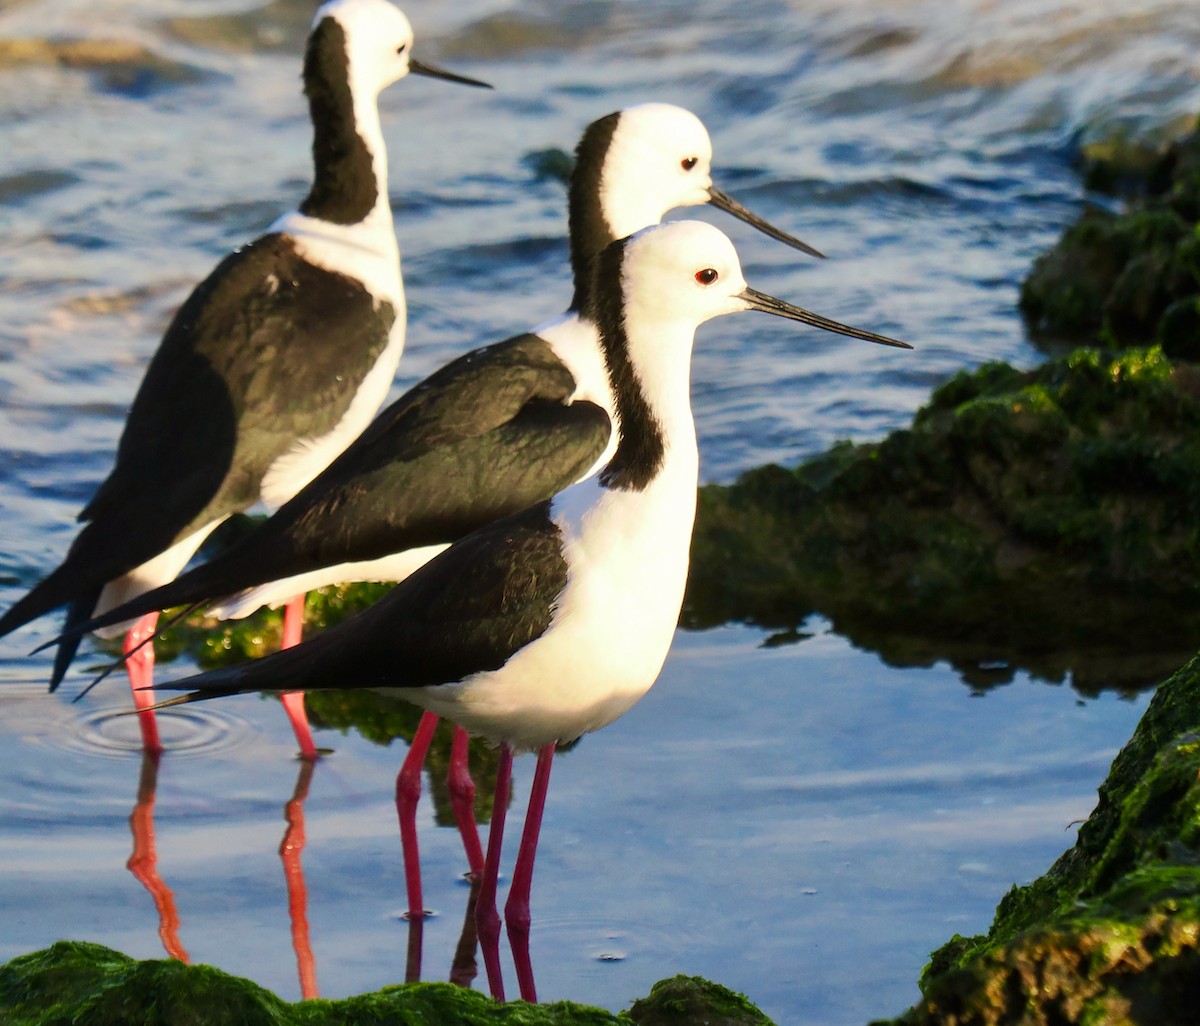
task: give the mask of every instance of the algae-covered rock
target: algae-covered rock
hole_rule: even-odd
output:
[[[1014,888],[1002,901],[988,935],[971,938],[956,937],[934,954],[922,980],[923,1001],[895,1021],[895,1026],[944,1026],[1008,1024],[1138,1026],[1190,1026],[1200,1018],[1200,661],[1198,657],[1160,686],[1133,738],[1114,762],[1095,810],[1080,830],[1077,842],[1043,877],[1025,887]]]
[[[699,977],[689,977],[680,975],[655,984],[648,997],[636,1001],[626,1014],[640,1026],[753,1026],[769,1026],[770,1020],[742,995]]]
[[[1071,671],[1076,686],[1086,689],[1091,679],[1134,685],[1158,679],[1192,655],[1200,639],[1200,372],[1151,348],[1112,353],[1082,349],[1029,372],[994,363],[953,377],[916,415],[912,425],[875,444],[844,444],[792,470],[770,465],[747,473],[732,485],[701,488],[684,622],[695,628],[728,621],[748,621],[787,632],[815,611],[831,619],[839,633],[897,663],[924,663],[942,657],[964,668],[983,659],[1000,659],[1054,680]]]
[[[645,1013],[616,1014],[568,1001],[533,1006],[520,1001],[501,1004],[478,992],[444,983],[418,983],[386,987],[377,992],[339,1000],[314,999],[290,1004],[253,983],[207,966],[188,966],[173,960],[137,961],[100,945],[80,942],[59,942],[47,949],[14,959],[0,968],[0,1021],[7,1026],[313,1026],[614,1026],[635,1022],[645,1026],[684,1022],[717,1026],[771,1026],[771,1021],[745,999],[709,981],[676,979],[657,986],[650,997],[634,1005]],[[653,1017],[663,1009],[675,1009],[673,1002],[686,1002],[689,1019]]]
[[[1197,258],[1200,245],[1196,222],[1200,217],[1200,131],[1159,150],[1127,146],[1093,147],[1085,161],[1085,179],[1091,187],[1121,191],[1133,197],[1129,209],[1119,214],[1089,207],[1052,249],[1037,260],[1021,289],[1021,309],[1035,337],[1084,343],[1099,341],[1107,345],[1160,345],[1173,357],[1200,361],[1200,276]]]

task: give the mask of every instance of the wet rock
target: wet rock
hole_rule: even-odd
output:
[[[752,1026],[767,1026],[771,1021],[742,995],[699,977],[689,977],[681,975],[655,983],[649,996],[635,1002],[626,1015],[640,1026]]]
[[[934,953],[922,979],[922,1002],[894,1021],[892,1026],[990,1026],[994,1024],[1144,1026],[1182,1026],[1195,1023],[1200,1005],[1200,659],[1194,659],[1160,686],[1133,738],[1118,756],[1100,790],[1097,807],[1079,831],[1078,841],[1044,876],[1026,887],[1014,887],[1001,903],[989,934],[971,938],[956,937]]]
[[[1089,188],[1120,193],[1132,201],[1129,209],[1120,214],[1089,207],[1053,248],[1036,261],[1021,290],[1021,309],[1036,339],[1125,346],[1161,344],[1170,356],[1192,360],[1200,358],[1200,344],[1191,330],[1200,320],[1200,262],[1196,261],[1200,241],[1196,223],[1200,218],[1200,131],[1164,147],[1140,146],[1119,138],[1108,144],[1093,144],[1084,152],[1083,171]]]
[[[842,444],[793,470],[771,465],[747,472],[733,485],[701,488],[683,623],[694,628],[737,620],[792,632],[814,611],[830,619],[838,632],[900,664],[920,664],[942,657],[968,665],[997,658],[1056,680],[1069,670],[1084,687],[1091,672],[1123,686],[1151,682],[1182,663],[1200,645],[1200,537],[1194,529],[1200,509],[1200,372],[1151,348],[1118,353],[1082,349],[1026,373],[998,363],[958,374],[934,393],[910,426],[875,444]]]
[[[373,1026],[506,1026],[617,1026],[631,1019],[567,1000],[539,1006],[516,1002],[500,1005],[479,992],[443,983],[421,983],[388,987],[376,992],[340,1000],[311,1000],[290,1004],[253,983],[205,965],[189,966],[170,960],[137,961],[100,945],[80,942],[59,942],[47,949],[14,959],[0,967],[0,1020],[9,1026],[176,1026],[193,1023],[209,1026],[346,1026],[369,1023]],[[719,986],[702,981],[688,981],[689,1023],[770,1026],[770,1021],[750,1005]],[[646,1025],[685,1021],[678,1018],[633,1020]],[[642,1003],[651,1010],[665,1003],[653,994]],[[736,1005],[744,1009],[741,1017],[731,1018],[728,1010]]]

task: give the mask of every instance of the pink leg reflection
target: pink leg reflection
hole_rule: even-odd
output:
[[[469,989],[478,973],[476,954],[478,939],[476,923],[476,906],[481,884],[481,874],[472,877],[461,933],[455,952],[448,980],[453,984]]]
[[[147,749],[143,753],[136,804],[129,819],[133,842],[133,851],[126,865],[132,874],[150,894],[154,902],[159,918],[159,935],[167,955],[184,963],[189,963],[189,956],[178,939],[179,919],[172,890],[164,882],[158,873],[154,826],[154,810],[157,774],[160,752]]]
[[[311,948],[307,915],[307,892],[300,858],[306,841],[303,804],[308,794],[313,772],[313,762],[303,761],[300,770],[291,800],[284,807],[284,817],[288,825],[279,849],[283,866],[288,896],[288,905],[293,944],[296,955],[301,995],[302,999],[318,998],[314,955]]]

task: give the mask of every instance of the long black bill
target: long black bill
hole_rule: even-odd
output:
[[[408,66],[411,73],[476,87],[491,89],[494,87],[489,84],[479,80],[456,74],[410,58]]]
[[[731,197],[714,187],[708,189],[711,204],[752,226],[770,237],[818,258],[825,259],[825,255],[818,250],[797,238],[776,228],[747,209]]]
[[[914,348],[907,343],[871,332],[849,326],[803,309],[769,295],[748,287],[738,296],[748,304],[749,309],[758,310],[818,327],[828,331],[863,340],[905,349]]]

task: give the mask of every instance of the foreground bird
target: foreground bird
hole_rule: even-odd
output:
[[[405,304],[387,183],[386,153],[376,102],[381,90],[410,72],[484,85],[411,60],[412,31],[406,16],[385,0],[332,0],[318,10],[305,52],[304,83],[313,125],[314,184],[298,210],[281,216],[265,235],[224,259],[182,305],[165,333],[132,405],[118,448],[115,467],[78,518],[87,522],[59,567],[0,618],[0,636],[66,603],[68,628],[176,577],[209,533],[228,516],[261,500],[273,508],[296,493],[365,427],[390,387],[405,339]],[[138,642],[153,635],[156,616],[136,622],[125,641],[133,687],[150,682],[153,649]],[[73,636],[59,646],[50,688],[59,684],[79,643]],[[140,717],[145,749],[161,749],[152,712]]]
[[[536,1000],[527,954],[531,874],[541,814],[555,745],[603,727],[627,711],[653,684],[668,650],[682,603],[697,490],[698,454],[689,398],[688,374],[694,329],[709,318],[744,310],[760,310],[866,340],[907,348],[904,343],[830,321],[747,287],[731,242],[718,230],[694,221],[652,227],[607,247],[597,260],[589,311],[597,327],[617,432],[616,445],[599,475],[467,536],[428,562],[368,610],[298,646],[249,663],[157,686],[192,691],[163,705],[254,691],[366,688],[413,702],[502,747],[497,790],[477,914],[492,993],[501,998],[495,894],[512,754],[529,751],[540,753],[506,912],[523,998]]]

